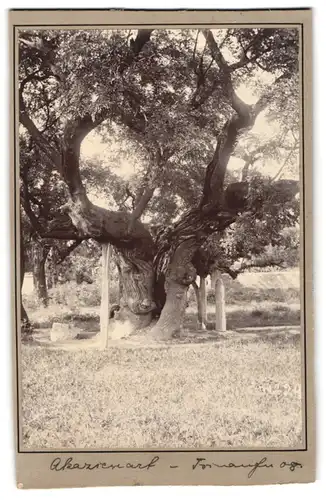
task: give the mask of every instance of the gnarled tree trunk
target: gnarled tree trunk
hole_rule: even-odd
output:
[[[162,254],[159,251],[157,265],[158,265],[157,274],[158,278],[162,273],[165,277],[165,284],[166,300],[160,316],[156,324],[151,331],[151,335],[155,338],[161,340],[169,339],[180,332],[185,312],[187,301],[187,291],[190,285],[196,278],[197,273],[192,263],[192,259],[196,246],[196,239],[190,238],[181,242],[176,249],[172,246],[168,249],[168,256],[166,254],[163,242]],[[177,242],[172,240],[172,245]]]
[[[47,288],[48,290],[55,287],[57,285],[58,281],[57,263],[56,262],[54,249],[52,248],[51,248],[48,254],[46,261],[45,269],[46,279]]]
[[[143,328],[145,328],[151,323],[153,311],[157,308],[153,298],[154,280],[154,276],[153,265],[151,259],[144,260],[134,252],[130,251],[117,251],[116,249],[115,254],[118,265],[119,277],[119,281],[121,285],[121,294],[119,311],[115,314],[114,319],[122,323],[120,327],[125,329],[125,335],[131,334]]]
[[[182,322],[185,312],[186,296],[189,285],[196,279],[197,273],[195,266],[196,254],[208,236],[214,232],[223,230],[236,220],[237,214],[229,210],[224,210],[218,206],[215,210],[205,213],[199,207],[189,211],[172,229],[168,229],[160,237],[158,244],[158,250],[155,257],[154,264],[156,268],[156,280],[165,277],[165,283],[166,301],[159,319],[151,333],[155,338],[166,339],[178,334],[182,327]]]

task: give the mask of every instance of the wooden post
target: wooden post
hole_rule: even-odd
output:
[[[220,274],[216,279],[215,286],[215,292],[216,314],[216,331],[226,332],[226,324],[225,301],[225,292],[224,283]]]
[[[198,328],[201,329],[206,329],[205,325],[203,325],[202,310],[201,303],[201,299],[199,291],[199,288],[195,280],[192,284],[195,294],[196,297],[197,311]]]
[[[111,248],[109,244],[102,244],[102,282],[101,297],[100,320],[100,339],[101,347],[105,349],[108,345],[108,341],[109,335],[108,336],[109,322],[109,312],[110,306],[109,302],[110,288],[110,270],[111,252]]]
[[[218,270],[215,269],[211,274],[210,277],[211,275],[211,289],[215,291],[215,287],[216,281],[220,274]]]
[[[205,330],[206,329],[207,321],[207,299],[206,284],[206,280],[204,277],[200,277],[199,294],[199,298],[200,314],[202,325],[201,323],[200,327]]]

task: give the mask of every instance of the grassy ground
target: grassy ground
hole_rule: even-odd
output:
[[[106,351],[56,351],[30,345],[22,345],[22,396],[23,443],[26,448],[93,448],[236,447],[295,447],[301,445],[301,387],[299,335],[290,334],[285,329],[276,336],[264,335],[221,338],[212,343],[154,348],[112,348]]]

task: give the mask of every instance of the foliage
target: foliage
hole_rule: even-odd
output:
[[[83,242],[69,255],[65,259],[62,263],[55,265],[55,270],[57,277],[57,281],[60,283],[64,283],[71,280],[88,283],[91,283],[99,279],[101,264],[100,260],[101,254],[101,248],[96,242],[89,240]]]
[[[289,180],[280,180],[273,182],[269,179],[257,173],[249,180],[249,192],[246,210],[241,214],[234,223],[221,234],[213,234],[201,249],[198,265],[199,274],[206,275],[210,273],[216,268],[229,273],[235,278],[238,273],[250,268],[261,268],[274,266],[283,267],[292,267],[298,265],[299,259],[299,231],[300,203],[299,198],[295,194],[298,189],[298,182]]]

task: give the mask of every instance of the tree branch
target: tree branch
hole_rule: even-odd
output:
[[[141,194],[136,201],[134,209],[131,215],[131,227],[135,220],[139,219],[144,212],[153,195],[156,188],[156,173],[158,168],[166,163],[173,153],[167,146],[164,151],[160,144],[156,143],[156,154],[154,154],[154,160],[155,168],[146,172],[145,179],[145,186],[142,191]]]
[[[255,117],[266,108],[269,103],[271,98],[272,98],[273,92],[274,87],[281,81],[289,77],[290,75],[286,72],[285,72],[276,78],[272,84],[268,87],[267,91],[263,94],[261,96],[258,100],[255,105],[252,106],[252,111]]]
[[[271,88],[281,80],[287,76],[285,73],[278,77],[274,82],[267,93],[263,94],[254,106],[250,106],[240,99],[234,89],[231,76],[233,66],[229,66],[216,42],[212,33],[210,30],[204,29],[202,32],[206,40],[212,56],[220,68],[222,75],[220,81],[225,93],[228,97],[231,105],[236,113],[227,121],[219,134],[213,158],[206,170],[203,193],[200,205],[202,212],[207,213],[218,206],[223,206],[223,185],[228,162],[241,133],[246,129],[253,126],[258,115],[268,104],[271,97]]]
[[[207,29],[203,29],[202,32],[205,38],[207,44],[211,52],[214,59],[220,68],[224,71],[229,71],[229,67],[219,47],[216,42],[212,33],[211,30]]]
[[[21,176],[23,181],[23,196],[21,196],[22,205],[26,214],[29,219],[34,230],[39,233],[42,233],[44,230],[38,219],[34,213],[31,206],[30,201],[29,193],[27,184],[25,179],[24,176]]]
[[[230,268],[231,267],[223,266],[216,266],[216,270],[217,268],[220,272],[224,272],[234,279],[236,279],[239,273],[238,271],[235,271]]]
[[[34,80],[42,81],[48,78],[47,76],[41,76],[37,74],[37,70],[36,72],[32,73],[23,79],[20,85],[19,92],[19,118],[20,122],[26,129],[29,133],[32,138],[35,142],[46,155],[50,161],[56,169],[60,170],[61,164],[61,156],[50,144],[45,138],[30,117],[26,108],[23,95],[26,84]]]
[[[225,265],[219,266],[218,264],[214,266],[211,272],[216,269],[229,275],[232,279],[236,279],[243,271],[253,268],[279,267],[282,268],[285,266],[281,265],[285,262],[281,259],[272,259],[268,260],[254,263],[247,263],[249,264],[242,263],[240,267],[235,270],[230,267]]]
[[[284,259],[272,259],[268,260],[254,263],[242,264],[239,270],[235,271],[239,274],[243,272],[242,271],[253,268],[257,268],[276,267],[283,267],[282,265],[284,261],[282,260]]]
[[[263,50],[255,56],[251,58],[248,58],[246,54],[247,53],[249,49],[246,49],[239,61],[236,62],[230,65],[229,67],[232,72],[238,69],[240,69],[247,65],[251,63],[251,64],[256,63],[259,67],[265,71],[266,71],[266,68],[262,67],[258,60],[261,56],[270,52],[271,51],[271,47],[269,47]]]
[[[195,63],[195,59],[197,47],[198,39],[200,30],[197,30],[195,42],[193,52],[193,60]]]
[[[151,186],[147,186],[144,190],[135,208],[132,213],[132,219],[135,220],[139,219],[145,210],[148,204],[152,197],[155,190],[155,187]]]
[[[55,263],[58,265],[62,264],[63,262],[84,240],[78,239],[71,243],[73,244],[67,246],[65,249],[60,252],[60,259]]]
[[[83,185],[79,168],[80,146],[82,141],[87,135],[92,130],[109,117],[112,110],[110,107],[104,107],[93,117],[88,113],[82,117],[80,117],[73,121],[68,123],[64,132],[64,146],[63,177],[68,186],[72,199],[78,199],[85,203],[87,199],[85,187]],[[131,39],[130,44],[131,50],[122,64],[120,68],[121,73],[131,65],[134,59],[138,56],[145,44],[149,41],[152,30],[138,30],[137,36],[135,40]],[[129,121],[127,115],[122,115],[125,121]]]
[[[275,175],[272,179],[271,182],[273,182],[279,179],[284,169],[287,164],[293,153],[294,149],[291,149],[281,166]]]
[[[258,161],[261,156],[256,156],[260,154],[258,153],[263,153],[265,149],[266,145],[258,146],[255,150],[248,154],[244,155],[242,159],[244,159],[245,163],[242,169],[241,178],[242,182],[243,182],[247,181],[248,177],[249,169],[254,163]]]
[[[29,116],[25,108],[24,103],[21,98],[20,105],[20,109],[19,116],[20,122],[26,129],[35,142],[45,154],[56,169],[60,171],[61,165],[61,156],[49,143],[38,129],[33,121]]]
[[[242,169],[241,177],[241,181],[243,182],[247,181],[248,177],[249,169],[253,162],[251,159],[247,159],[249,160],[246,160],[245,164]]]
[[[135,40],[130,38],[130,50],[125,60],[121,64],[119,69],[119,73],[122,74],[132,63],[138,56],[142,50],[145,45],[150,39],[151,33],[155,30],[151,29],[140,29],[137,33]]]
[[[211,210],[223,205],[223,188],[225,175],[228,163],[237,141],[243,130],[252,124],[251,119],[249,122],[245,122],[238,115],[234,115],[227,121],[219,134],[213,158],[207,167],[206,172],[202,197],[200,203],[200,207],[203,212],[207,213]]]

